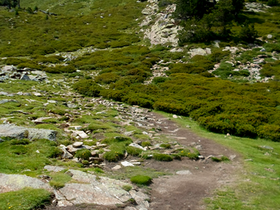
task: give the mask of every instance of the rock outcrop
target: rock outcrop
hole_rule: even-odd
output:
[[[7,137],[11,138],[20,139],[27,138],[31,140],[38,139],[47,139],[51,141],[55,141],[57,132],[53,130],[43,129],[29,128],[18,126],[11,124],[0,124],[0,137]]]

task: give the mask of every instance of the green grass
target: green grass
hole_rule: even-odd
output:
[[[55,189],[59,189],[64,187],[66,183],[70,181],[71,180],[71,176],[68,175],[68,174],[60,172],[56,172],[58,173],[51,173],[50,175],[51,179],[50,183],[49,181],[50,186],[54,187]]]
[[[13,174],[11,173],[26,174],[32,176],[39,175],[42,171],[44,166],[52,163],[52,158],[55,158],[59,154],[55,143],[48,140],[38,140],[30,142],[29,143],[24,140],[11,140],[0,143],[0,172],[2,173]],[[35,152],[38,150],[40,153]],[[26,171],[27,169],[32,171]]]
[[[220,209],[266,209],[264,210],[273,209],[278,209],[280,204],[280,200],[278,196],[280,192],[279,175],[280,177],[280,161],[279,157],[280,151],[280,147],[279,143],[270,141],[263,139],[258,139],[254,140],[247,138],[243,138],[234,136],[226,137],[222,134],[217,134],[209,132],[202,128],[194,121],[189,118],[183,117],[180,119],[173,119],[177,122],[180,123],[183,127],[190,126],[192,131],[205,138],[212,139],[218,143],[230,148],[234,150],[242,156],[241,163],[243,167],[242,173],[238,172],[239,176],[234,184],[226,188],[218,189],[213,198],[206,199],[207,205],[209,210]],[[263,146],[268,146],[273,148],[272,150],[263,148]],[[172,117],[170,116],[172,115],[161,112],[161,114]]]
[[[24,188],[24,189],[17,191],[4,193],[0,194],[0,209],[3,210],[13,209],[18,210],[30,210],[39,208],[44,206],[50,203],[51,199],[51,193],[43,189]]]

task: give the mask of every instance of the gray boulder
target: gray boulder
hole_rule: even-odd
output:
[[[30,128],[23,127],[10,124],[0,124],[0,137],[6,137],[20,139],[27,138],[31,140],[36,139],[47,139],[51,141],[55,141],[57,132],[53,130],[42,129]]]
[[[30,177],[25,175],[21,175],[5,174],[0,173],[0,193],[4,193],[7,192],[20,190],[26,187],[30,187],[36,189],[44,189],[50,191],[48,192],[52,192],[52,188],[46,183],[38,179]]]

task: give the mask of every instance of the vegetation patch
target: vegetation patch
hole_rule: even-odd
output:
[[[68,174],[60,172],[56,172],[58,173],[51,173],[50,175],[51,179],[50,183],[49,181],[50,186],[54,187],[55,189],[59,189],[64,187],[66,183],[70,181],[71,180],[71,176],[68,175]]]
[[[156,153],[154,153],[153,156],[154,159],[160,161],[172,161],[173,159],[171,155]]]
[[[150,185],[152,182],[152,178],[148,176],[138,175],[131,177],[130,181],[135,184],[142,185]]]
[[[43,189],[24,188],[24,189],[17,191],[4,193],[0,194],[0,203],[1,209],[7,209],[24,210],[28,210],[32,209],[41,208],[48,204],[50,204],[51,200],[51,193]]]

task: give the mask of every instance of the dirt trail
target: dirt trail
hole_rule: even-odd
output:
[[[151,200],[149,210],[197,210],[206,209],[202,199],[211,196],[214,190],[223,185],[229,184],[234,181],[236,172],[240,168],[239,157],[237,153],[223,146],[218,144],[212,140],[200,137],[187,128],[183,128],[173,121],[156,113],[148,112],[146,115],[147,119],[145,123],[141,122],[141,126],[144,127],[152,124],[161,129],[158,132],[159,135],[165,135],[183,145],[188,146],[197,147],[201,155],[206,158],[211,155],[215,156],[224,155],[232,159],[229,163],[222,162],[218,163],[211,160],[211,158],[198,160],[196,161],[185,158],[181,160],[174,160],[170,162],[163,162],[152,160],[145,161],[145,167],[153,168],[161,171],[165,171],[174,175],[161,177],[153,179],[153,183],[151,186],[151,192],[150,196]],[[83,206],[60,207],[48,207],[47,210],[54,210],[58,209],[62,210],[75,210],[96,209],[100,210],[115,209],[122,209],[125,207],[110,207],[91,205],[82,205]],[[183,171],[190,174],[181,175],[175,174],[179,171]],[[148,119],[154,119],[151,121]]]
[[[164,177],[162,177],[153,180],[151,195],[150,210],[192,210],[205,209],[203,198],[211,196],[214,190],[222,185],[231,183],[234,179],[234,174],[240,167],[238,154],[235,152],[218,144],[212,140],[206,139],[198,136],[189,130],[179,126],[174,122],[157,114],[153,113],[151,114],[161,119],[162,125],[162,129],[161,133],[171,137],[171,138],[176,139],[179,143],[187,146],[190,145],[197,145],[202,156],[207,157],[210,155],[217,156],[223,154],[234,159],[229,163],[220,162],[220,163],[215,162],[210,159],[206,160],[193,161],[186,158],[181,161],[174,161],[166,163],[153,162],[148,166],[159,169],[164,169],[176,175]],[[191,174],[177,175],[175,171],[188,170],[192,173]]]

